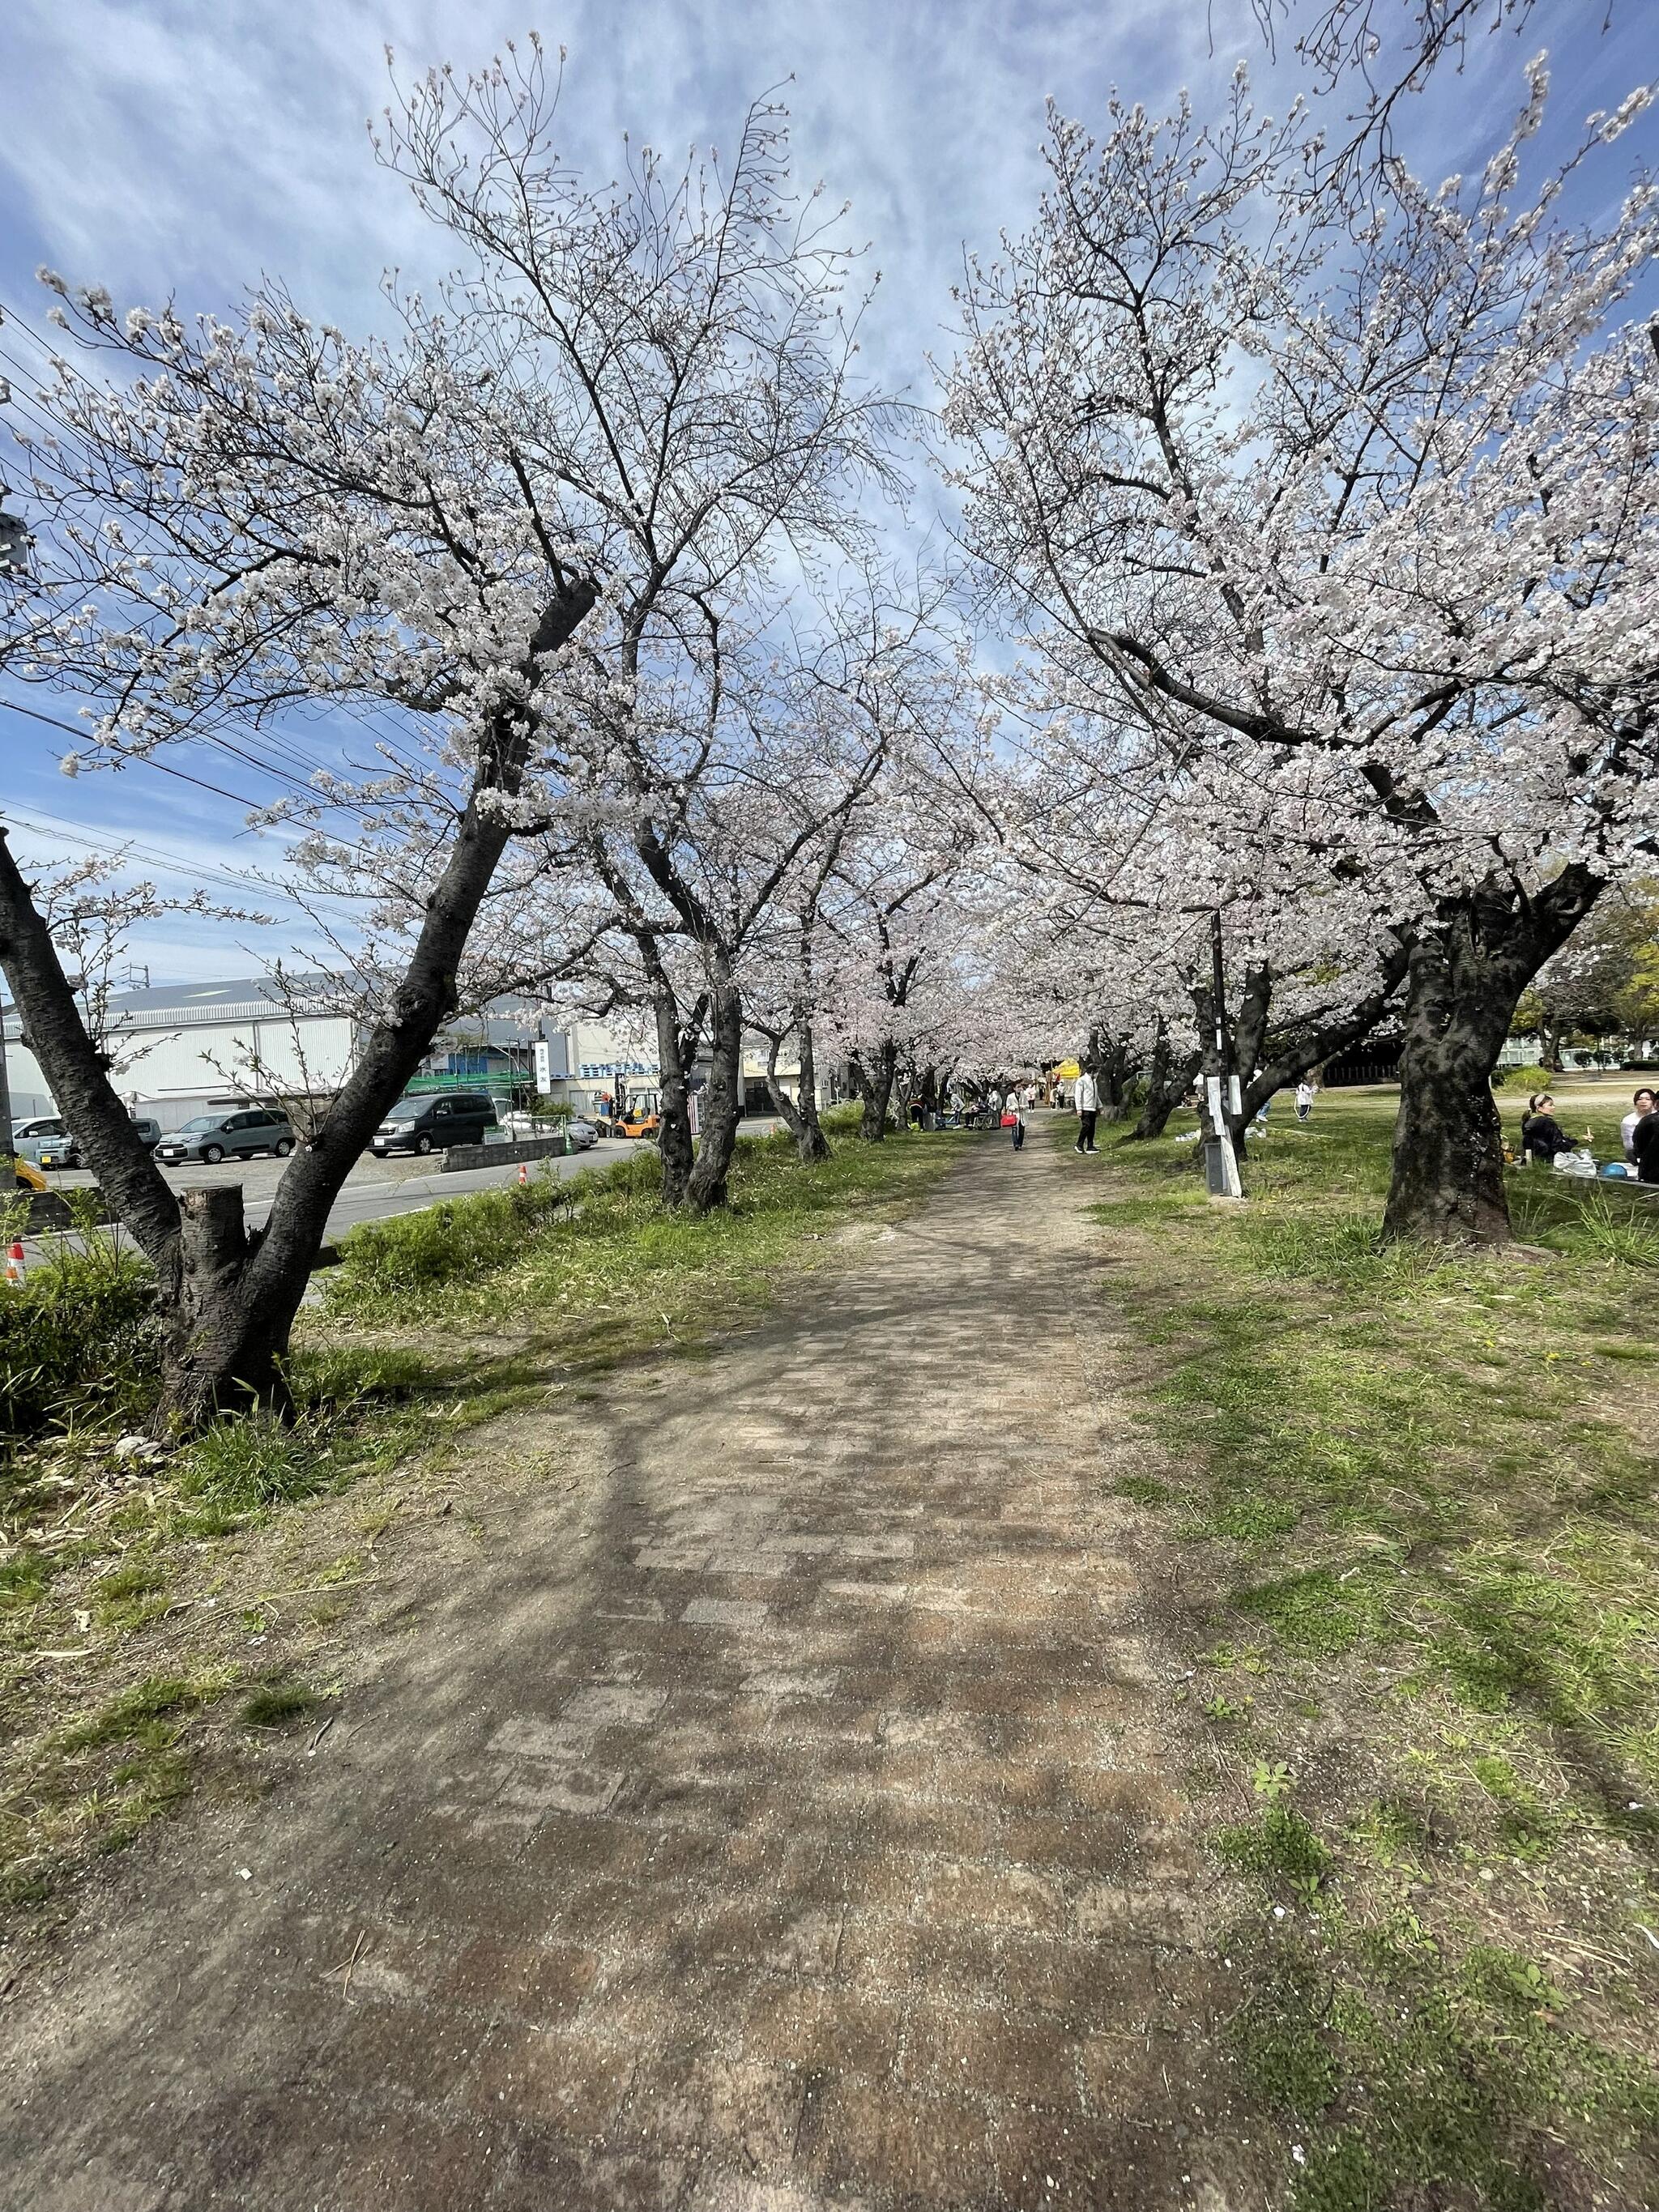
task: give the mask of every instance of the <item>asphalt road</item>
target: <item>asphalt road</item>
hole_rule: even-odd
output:
[[[447,1173],[431,1161],[404,1155],[380,1160],[366,1153],[352,1170],[329,1216],[325,1237],[331,1242],[361,1222],[419,1210],[447,1199],[512,1182],[520,1172],[517,1163]],[[208,1184],[240,1184],[244,1188],[246,1216],[250,1227],[264,1224],[287,1163],[266,1156],[213,1164],[161,1165],[161,1172],[174,1190]],[[568,1156],[551,1156],[528,1164],[532,1177],[547,1172],[562,1180],[640,1149],[644,1139],[601,1139],[594,1148]],[[50,1171],[47,1187],[59,1190],[92,1185],[95,1178],[86,1170]],[[49,1234],[24,1240],[27,1261],[47,1257],[60,1240]],[[778,1126],[774,1118],[746,1118],[740,1133],[746,1138],[769,1133]]]
[[[382,1160],[366,1155],[353,1168],[330,1214],[326,1235],[331,1242],[358,1223],[424,1208],[440,1200],[514,1181],[520,1170],[516,1162],[447,1174],[428,1159],[402,1156]],[[262,1226],[269,1213],[286,1163],[265,1156],[241,1160],[161,1168],[164,1177],[175,1190],[205,1185],[242,1185],[248,1225]],[[593,1149],[566,1157],[554,1156],[528,1164],[532,1177],[546,1172],[564,1179],[638,1148],[638,1140],[602,1139]],[[58,1190],[90,1186],[94,1180],[89,1171],[80,1170],[50,1172],[47,1187]],[[46,1257],[59,1241],[49,1233],[24,1240],[27,1259]]]

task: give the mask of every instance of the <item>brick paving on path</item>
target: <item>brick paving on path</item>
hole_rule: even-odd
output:
[[[518,1499],[512,1529],[369,1662],[325,1743],[258,1806],[187,1813],[116,1868],[53,1972],[0,2014],[0,2203],[40,2212],[174,2212],[182,2208],[729,2211],[1262,2204],[1207,2035],[1227,1998],[1203,1935],[1206,1875],[1178,1786],[1170,1673],[1111,1484],[1126,1439],[1098,1355],[1104,1235],[1082,1212],[1098,1182],[1039,1135],[1020,1157],[988,1139],[919,1208],[707,1358],[617,1372],[592,1402],[545,1417],[596,1476],[577,1503]]]

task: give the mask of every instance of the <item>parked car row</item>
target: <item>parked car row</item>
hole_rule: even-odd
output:
[[[164,1137],[155,1120],[134,1116],[135,1126],[147,1148],[164,1164],[208,1164],[265,1152],[283,1159],[295,1149],[295,1133],[288,1115],[279,1109],[246,1107],[204,1114]],[[401,1152],[425,1155],[457,1146],[483,1143],[488,1131],[498,1126],[495,1101],[485,1092],[408,1096],[392,1107],[370,1140],[369,1152],[379,1158]],[[60,1116],[38,1116],[13,1123],[13,1146],[17,1158],[37,1169],[76,1168],[82,1164],[75,1137]],[[573,1146],[586,1150],[598,1143],[601,1132],[592,1121],[575,1116],[559,1125]],[[615,1133],[639,1135],[649,1133],[642,1124],[625,1130],[618,1124]],[[537,1134],[548,1133],[542,1125],[532,1125]]]
[[[42,1169],[79,1167],[81,1159],[75,1136],[61,1117],[50,1115],[27,1118],[13,1123],[12,1139],[14,1156]],[[134,1115],[133,1123],[147,1150],[155,1152],[162,1135],[157,1121]]]

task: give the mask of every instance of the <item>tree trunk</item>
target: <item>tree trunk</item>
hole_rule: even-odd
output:
[[[1154,1044],[1148,1069],[1146,1093],[1139,1118],[1129,1133],[1128,1141],[1151,1140],[1162,1135],[1172,1114],[1185,1096],[1199,1070],[1200,1056],[1197,1053],[1177,1060],[1164,1030],[1161,1028]]]
[[[1473,893],[1444,902],[1435,922],[1416,932],[1410,949],[1399,1109],[1383,1234],[1494,1245],[1510,1241],[1500,1118],[1490,1081],[1520,997],[1546,959],[1560,948],[1601,890],[1601,881],[1576,863],[1532,898],[1493,878]]]
[[[782,1036],[773,1037],[769,1052],[766,1080],[769,1097],[793,1139],[800,1163],[810,1165],[830,1157],[830,1148],[819,1121],[817,1102],[814,1042],[810,1022],[802,1018],[797,1024],[799,1043],[799,1102],[791,1099],[776,1076],[776,1064]]]
[[[804,1129],[797,1142],[802,1164],[812,1164],[830,1158],[831,1147],[820,1123],[817,1091],[815,1041],[811,1020],[804,1017],[799,1024],[799,1110]]]
[[[1139,1066],[1126,1041],[1108,1033],[1096,1031],[1091,1039],[1094,1070],[1100,1090],[1103,1121],[1115,1123],[1124,1118],[1128,1088]]]
[[[696,1158],[686,1187],[685,1201],[695,1212],[704,1213],[728,1204],[727,1177],[737,1140],[744,1096],[742,1063],[742,1013],[738,991],[721,963],[711,988],[709,1010],[710,1075],[703,1098],[701,1130]]]
[[[695,1054],[698,1028],[683,1029],[678,1005],[670,986],[659,981],[653,994],[659,1066],[658,1142],[662,1171],[661,1196],[664,1206],[672,1210],[686,1203],[694,1162],[694,1149],[690,1127],[688,1067]]]
[[[189,1187],[181,1194],[179,1208],[179,1289],[164,1312],[167,1349],[158,1424],[163,1430],[195,1428],[218,1413],[259,1403],[287,1413],[291,1403],[282,1364],[306,1279],[291,1296],[289,1278],[280,1272],[257,1286],[248,1263],[254,1242],[246,1231],[241,1186]]]
[[[884,1141],[889,1109],[896,1067],[896,1045],[892,1039],[884,1041],[872,1066],[868,1066],[861,1056],[850,1061],[863,1106],[860,1134],[864,1142]]]
[[[1249,1058],[1243,1062],[1251,1070],[1243,1087],[1242,1118],[1247,1126],[1264,1103],[1316,1067],[1364,1042],[1391,1008],[1407,972],[1408,948],[1402,939],[1393,937],[1382,955],[1378,981],[1373,990],[1342,1013],[1305,1017],[1299,1024],[1270,1036],[1267,1021],[1270,991],[1262,994],[1259,1022],[1252,1032]]]

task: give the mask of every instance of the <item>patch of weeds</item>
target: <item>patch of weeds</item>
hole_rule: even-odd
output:
[[[106,1855],[127,1847],[149,1821],[173,1810],[191,1792],[194,1765],[189,1754],[169,1743],[139,1745],[132,1755],[114,1769],[109,1778],[112,1790],[119,1793],[94,1835],[94,1850]]]
[[[222,1673],[196,1676],[151,1676],[130,1687],[94,1713],[58,1732],[52,1745],[58,1753],[70,1754],[110,1744],[137,1740],[157,1723],[171,1723],[216,1700],[228,1686],[229,1675]]]
[[[1223,1490],[1209,1512],[1184,1519],[1176,1533],[1183,1541],[1222,1537],[1243,1542],[1263,1542],[1285,1535],[1296,1528],[1302,1516],[1300,1509],[1291,1502],[1248,1493],[1237,1494]]]
[[[1201,1702],[1200,1710],[1206,1717],[1218,1723],[1231,1723],[1243,1720],[1247,1717],[1254,1700],[1247,1696],[1241,1701],[1235,1701],[1219,1692]]]
[[[1120,1479],[1115,1486],[1115,1493],[1142,1506],[1156,1506],[1169,1504],[1174,1494],[1169,1486],[1151,1476],[1132,1474]]]
[[[1547,1806],[1536,1792],[1522,1782],[1507,1757],[1488,1753],[1472,1760],[1473,1775],[1498,1809],[1497,1841],[1504,1852],[1524,1862],[1535,1860],[1551,1849],[1565,1826],[1560,1814]]]
[[[361,1573],[364,1564],[362,1555],[356,1553],[347,1553],[340,1555],[316,1571],[314,1579],[319,1583],[327,1585],[349,1582]]]
[[[265,1413],[217,1421],[174,1461],[171,1477],[176,1495],[206,1511],[246,1517],[267,1511],[273,1506],[317,1495],[338,1480],[331,1444],[316,1426],[302,1423],[288,1424]]]
[[[1283,1935],[1270,1954],[1250,1959],[1258,1978],[1228,2036],[1253,2087],[1293,2124],[1306,2146],[1290,2193],[1295,2212],[1361,2212],[1407,2202],[1469,2202],[1497,2212],[1539,2212],[1559,2201],[1559,2160],[1540,2142],[1536,2121],[1547,2111],[1568,2143],[1595,2136],[1629,2150],[1659,2115],[1659,2090],[1642,2068],[1602,2051],[1562,2023],[1563,1994],[1535,1963],[1495,1946],[1476,1946],[1453,1968],[1416,1923],[1397,1923],[1334,1953]]]
[[[167,1570],[154,1559],[131,1561],[100,1577],[93,1586],[93,1611],[99,1627],[128,1632],[167,1612],[167,1604],[163,1594],[170,1579]]]
[[[0,1614],[30,1608],[46,1595],[61,1562],[35,1548],[26,1545],[0,1562]]]
[[[1347,1840],[1354,1850],[1386,1872],[1412,1859],[1426,1844],[1426,1832],[1413,1810],[1397,1798],[1385,1798],[1364,1806],[1350,1820],[1346,1832]]]
[[[1325,1876],[1334,1866],[1333,1854],[1302,1814],[1291,1807],[1271,1803],[1257,1820],[1223,1826],[1215,1836],[1215,1848],[1223,1863],[1236,1872],[1265,1878]]]
[[[1235,1590],[1233,1601],[1243,1611],[1270,1623],[1286,1648],[1308,1656],[1333,1656],[1349,1650],[1365,1631],[1369,1620],[1362,1593],[1327,1570],[1320,1569],[1297,1572]]]
[[[303,1684],[284,1676],[265,1680],[249,1695],[240,1708],[239,1719],[245,1727],[268,1729],[283,1727],[313,1714],[320,1701],[318,1693]]]

